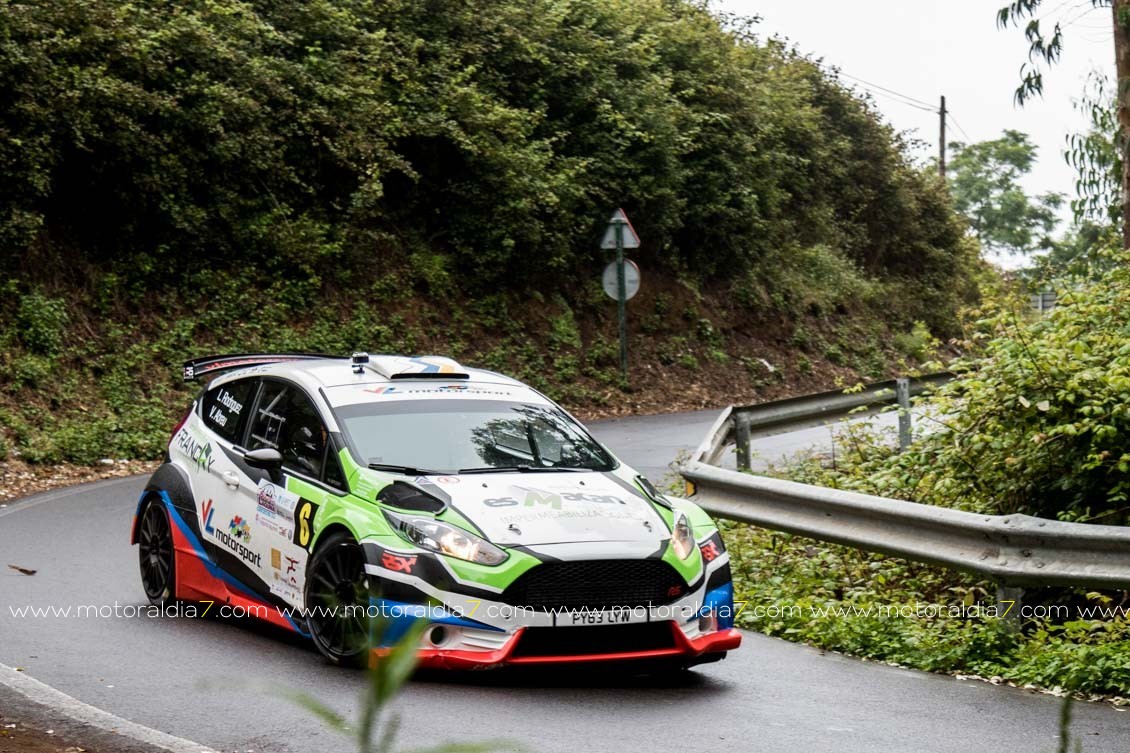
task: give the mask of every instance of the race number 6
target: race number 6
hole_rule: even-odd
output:
[[[304,499],[300,499],[295,510],[295,522],[294,543],[305,549],[309,547],[312,537],[312,527],[311,522],[317,511],[317,506],[312,501]]]

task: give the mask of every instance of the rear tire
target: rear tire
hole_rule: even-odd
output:
[[[139,565],[143,588],[151,605],[158,606],[167,606],[175,601],[175,554],[170,520],[164,505],[157,501],[151,501],[145,506],[138,524]]]
[[[370,645],[368,612],[370,592],[370,577],[365,571],[365,556],[362,548],[347,532],[339,531],[332,534],[314,553],[307,568],[304,602],[307,612],[307,626],[317,648],[331,663],[340,666],[361,667],[367,665]],[[352,614],[345,614],[346,607],[354,607]]]

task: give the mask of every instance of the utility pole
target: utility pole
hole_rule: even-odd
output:
[[[1119,126],[1119,143],[1122,160],[1122,195],[1121,199],[1122,219],[1123,247],[1130,249],[1130,162],[1128,148],[1130,144],[1130,34],[1125,23],[1126,14],[1130,11],[1130,0],[1116,0],[1110,3],[1113,14],[1114,39],[1117,85],[1117,118]]]
[[[946,99],[943,94],[940,98],[939,119],[939,175],[945,179],[946,171]]]

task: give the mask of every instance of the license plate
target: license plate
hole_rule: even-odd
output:
[[[626,624],[645,622],[649,621],[648,609],[582,610],[555,612],[555,626],[571,626]]]

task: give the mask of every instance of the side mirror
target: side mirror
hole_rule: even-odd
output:
[[[281,467],[283,460],[281,453],[277,449],[271,448],[261,448],[259,449],[247,452],[243,455],[243,459],[246,464],[252,467],[272,471],[276,471]]]

